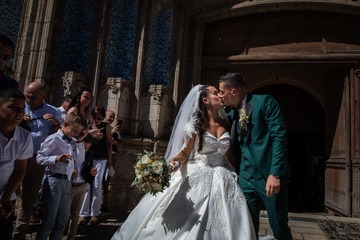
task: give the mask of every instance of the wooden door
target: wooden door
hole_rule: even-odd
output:
[[[351,91],[351,98],[350,96],[351,104],[351,130],[352,128],[351,135],[351,157],[353,166],[352,175],[353,182],[352,195],[352,216],[356,217],[360,217],[360,67],[351,71],[350,77]]]
[[[350,129],[350,89],[348,73],[342,73],[334,79],[329,80],[326,85],[326,122],[327,134],[326,138],[327,152],[330,156],[326,162],[325,175],[325,206],[332,211],[342,215],[351,216],[351,173],[350,144],[351,140]]]

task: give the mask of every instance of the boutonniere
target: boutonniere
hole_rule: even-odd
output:
[[[241,130],[249,131],[248,130],[249,116],[247,114],[245,105],[243,104],[241,108],[239,110],[239,125]]]

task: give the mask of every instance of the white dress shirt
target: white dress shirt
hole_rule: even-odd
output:
[[[65,121],[66,115],[66,110],[61,106],[57,108],[57,112],[58,111],[60,115],[63,120],[64,121]]]
[[[83,162],[85,158],[85,151],[83,142],[76,143],[76,139],[71,139],[69,143],[68,140],[64,139],[64,134],[60,129],[57,132],[47,137],[41,145],[40,149],[36,158],[37,163],[41,165],[46,165],[45,174],[48,175],[52,175],[57,173],[62,174],[67,174],[69,181],[74,170],[74,162],[79,163]],[[72,157],[68,163],[60,162],[56,162],[56,157],[63,154],[70,154]]]

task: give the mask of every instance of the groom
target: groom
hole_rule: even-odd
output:
[[[253,95],[246,92],[244,77],[238,73],[229,73],[219,78],[219,95],[223,100],[226,106],[232,107],[232,109],[228,114],[229,119],[232,124],[231,135],[233,142],[235,163],[240,161],[239,183],[247,201],[256,233],[259,231],[259,215],[262,205],[266,208],[271,228],[276,239],[281,240],[293,240],[288,223],[286,166],[287,150],[287,140],[285,127],[279,106],[275,99],[269,95]]]

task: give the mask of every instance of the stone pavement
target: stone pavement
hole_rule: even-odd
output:
[[[289,225],[293,234],[294,240],[335,240],[339,239],[350,240],[360,239],[360,218],[350,218],[326,215],[325,213],[308,214],[304,213],[289,213]],[[102,214],[102,221],[100,225],[80,225],[78,229],[78,234],[76,238],[78,240],[108,240],[120,226],[122,222],[126,219],[127,215],[126,213],[118,214],[114,213]],[[274,239],[272,236],[272,232],[268,224],[268,220],[265,211],[261,212],[260,238],[263,240],[269,240]],[[39,224],[32,224],[30,228],[30,232],[27,236],[29,240],[35,239],[36,234]]]
[[[317,214],[309,213],[289,213],[289,225],[291,229],[294,240],[328,240],[326,239],[335,240],[351,240],[360,239],[360,218],[354,218],[342,217],[327,215],[324,213],[315,213]],[[270,226],[268,225],[268,221],[265,210],[261,215],[260,235],[267,236],[265,239],[271,239],[272,233]]]

